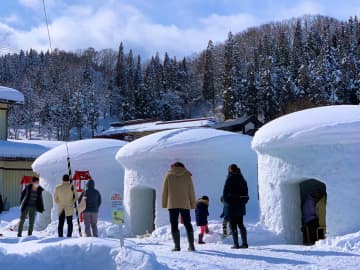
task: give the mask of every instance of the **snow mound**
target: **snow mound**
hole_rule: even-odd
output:
[[[70,157],[70,163],[73,174],[77,170],[81,171],[88,170],[95,183],[95,188],[98,189],[102,197],[102,204],[99,213],[99,218],[110,221],[111,219],[111,194],[115,192],[123,193],[123,176],[124,172],[122,168],[115,159],[116,152],[128,142],[111,139],[87,139],[65,143],[52,149],[38,157],[32,165],[33,170],[40,175],[40,184],[50,193],[48,197],[50,201],[48,205],[44,205],[46,210],[51,209],[51,220],[57,220],[57,214],[56,207],[52,208],[52,195],[56,186],[61,183],[62,176],[68,173],[68,165],[67,158]],[[43,221],[44,224],[49,221]]]
[[[126,247],[120,250],[120,251],[116,257],[115,261],[119,269],[124,270],[146,270],[151,269],[164,270],[171,269],[165,265],[158,262],[156,256],[153,252],[146,251],[137,245],[137,244],[130,241],[126,241]]]
[[[127,143],[119,140],[107,139],[85,139],[87,140],[82,140],[65,143],[40,156],[40,157],[36,159],[32,166],[35,171],[40,171],[45,168],[49,170],[54,169],[61,167],[65,171],[67,171],[67,157],[69,156],[72,164],[75,168],[80,170],[88,168],[86,160],[99,159],[103,157],[108,157],[108,153],[118,149]],[[116,153],[115,151],[114,157]]]
[[[168,213],[166,209],[162,209],[161,201],[162,185],[164,177],[171,164],[177,161],[182,161],[192,174],[195,191],[197,198],[206,195],[210,198],[209,211],[209,219],[218,219],[224,207],[220,201],[225,180],[228,173],[228,166],[233,163],[238,163],[248,184],[250,200],[247,206],[247,215],[245,220],[258,220],[259,208],[257,197],[257,164],[256,154],[250,147],[252,137],[227,131],[222,131],[209,128],[183,128],[174,130],[167,130],[149,135],[136,140],[122,147],[117,153],[116,158],[125,168],[124,185],[124,201],[126,225],[126,229],[130,228],[130,234],[145,234],[146,228],[140,228],[139,224],[144,224],[145,217],[149,224],[148,231],[152,231],[152,225],[161,226],[168,223]],[[144,211],[145,207],[139,207],[144,205],[151,206],[153,202],[151,192],[155,192],[155,209]],[[136,194],[141,191],[142,197]],[[151,213],[156,214],[151,217]]]
[[[338,143],[339,138],[338,134],[343,132],[343,136],[340,141],[346,143],[360,142],[360,137],[356,135],[360,127],[360,106],[356,105],[337,105],[333,106],[319,107],[295,112],[278,118],[266,124],[257,131],[252,142],[253,149],[263,152],[266,149],[273,149],[281,147],[297,145],[307,145],[316,143],[322,145]]]

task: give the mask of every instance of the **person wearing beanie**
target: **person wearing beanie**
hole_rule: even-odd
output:
[[[83,199],[85,199],[86,203],[86,207],[83,213],[85,228],[85,233],[87,237],[94,236],[94,237],[98,237],[98,230],[97,225],[99,208],[101,204],[101,197],[100,192],[96,189],[95,188],[95,183],[93,179],[90,179],[87,184],[87,189],[80,195],[79,200],[79,205],[81,201]],[[91,233],[92,230],[92,235]]]
[[[24,189],[21,194],[20,205],[21,215],[18,230],[17,236],[21,238],[24,223],[27,216],[29,216],[29,220],[28,235],[32,235],[35,220],[36,212],[42,213],[44,210],[44,205],[43,200],[42,193],[44,189],[39,185],[39,177],[32,177],[32,183],[27,185]]]
[[[57,205],[58,209],[59,222],[58,227],[58,236],[63,238],[63,230],[65,218],[67,222],[67,237],[71,237],[73,230],[73,220],[72,222],[74,211],[74,202],[78,199],[78,195],[76,191],[70,181],[69,175],[65,174],[62,178],[62,183],[56,186],[54,194],[54,200]]]
[[[195,212],[196,218],[196,225],[201,227],[200,228],[200,233],[198,236],[198,244],[205,244],[204,240],[203,242],[203,237],[205,233],[208,233],[208,227],[207,229],[208,222],[208,218],[209,214],[208,210],[209,204],[209,200],[208,196],[205,195],[198,199],[198,200],[196,204]]]
[[[228,169],[228,175],[224,185],[222,197],[223,195],[224,202],[224,218],[229,219],[234,245],[231,247],[235,249],[244,248],[248,248],[247,236],[247,232],[243,222],[243,216],[246,215],[246,205],[249,199],[247,183],[243,176],[239,167],[235,164],[231,164]],[[238,228],[239,228],[242,241],[241,247],[238,242]]]

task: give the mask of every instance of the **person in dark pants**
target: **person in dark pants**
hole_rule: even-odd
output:
[[[29,216],[29,220],[28,235],[32,235],[35,219],[36,213],[37,211],[41,213],[44,211],[44,205],[42,196],[43,188],[39,184],[39,177],[32,177],[32,184],[27,185],[22,192],[21,197],[21,201],[20,205],[21,215],[18,230],[17,236],[21,238],[24,223],[27,216]]]
[[[175,162],[168,171],[163,182],[162,193],[162,207],[168,209],[172,235],[175,247],[171,250],[176,251],[180,251],[180,233],[178,227],[179,214],[181,215],[186,229],[189,246],[188,251],[195,251],[194,242],[194,234],[191,222],[190,210],[195,208],[195,194],[191,174],[185,167],[183,163],[179,162]]]
[[[203,242],[203,237],[205,233],[208,233],[208,219],[207,221],[209,214],[208,210],[209,204],[209,200],[208,196],[205,195],[198,199],[198,200],[196,204],[195,212],[196,218],[196,222],[197,226],[200,226],[200,233],[198,236],[198,244],[205,244],[204,240]]]
[[[316,212],[316,205],[319,200],[323,197],[323,194],[318,189],[310,194],[307,194],[307,195],[302,206],[302,221],[303,225],[302,229],[303,233],[303,244],[306,245],[314,245],[315,243],[318,239],[317,234],[317,230],[319,226],[319,218]]]
[[[56,186],[54,194],[54,199],[57,204],[58,208],[59,219],[58,230],[58,236],[63,238],[63,230],[65,219],[66,218],[68,228],[67,233],[67,237],[71,237],[73,230],[73,222],[72,222],[74,211],[74,202],[78,199],[78,195],[76,191],[70,182],[69,175],[65,174],[62,179],[62,184]]]
[[[232,233],[233,240],[233,244],[232,248],[238,249],[239,248],[248,248],[247,236],[247,232],[245,227],[243,223],[243,217],[246,213],[246,204],[249,200],[247,183],[243,176],[239,167],[235,164],[231,164],[228,169],[228,175],[224,187],[223,191],[224,207],[224,218],[229,220]],[[239,228],[242,240],[242,245],[240,246],[238,242],[238,232],[237,228]]]
[[[86,207],[84,211],[83,212],[85,228],[85,233],[87,237],[94,236],[94,237],[98,237],[98,233],[97,224],[99,208],[101,204],[101,197],[100,192],[96,189],[95,188],[95,184],[94,180],[90,179],[87,184],[87,188],[85,192],[80,195],[79,200],[79,204],[84,196],[86,203]],[[91,227],[91,232],[90,230]],[[92,230],[92,235],[91,233]]]
[[[227,229],[229,222],[230,221],[226,219],[224,213],[224,209],[220,216],[223,220],[222,225],[222,239],[225,239],[230,233],[231,235],[231,230],[228,231],[228,227]],[[222,195],[220,199],[220,200],[222,204],[224,204],[224,200]]]

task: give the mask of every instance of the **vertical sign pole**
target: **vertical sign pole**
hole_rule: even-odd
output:
[[[120,193],[114,193],[111,195],[112,209],[112,220],[113,224],[119,224],[120,242],[120,246],[123,247],[124,247],[124,241],[123,228],[124,218],[123,203],[123,199]]]

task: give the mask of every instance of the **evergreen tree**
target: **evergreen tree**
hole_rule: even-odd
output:
[[[121,120],[124,116],[124,110],[123,112],[124,103],[123,105],[124,97],[127,95],[128,87],[126,68],[126,61],[124,53],[123,43],[121,42],[118,53],[115,74],[115,86],[113,90],[114,92],[112,95],[113,101],[114,99],[113,106],[114,111],[115,109],[116,116]]]
[[[225,45],[224,52],[225,69],[223,85],[223,112],[225,119],[230,119],[235,117],[235,94],[233,89],[232,88],[233,61],[233,55],[234,41],[232,33],[231,32],[228,34],[228,38]]]
[[[214,49],[213,42],[210,40],[207,47],[205,55],[205,65],[204,69],[203,86],[203,90],[202,92],[204,99],[210,101],[212,105],[212,108],[214,111],[215,107],[215,95],[214,74],[214,66],[213,51]]]

